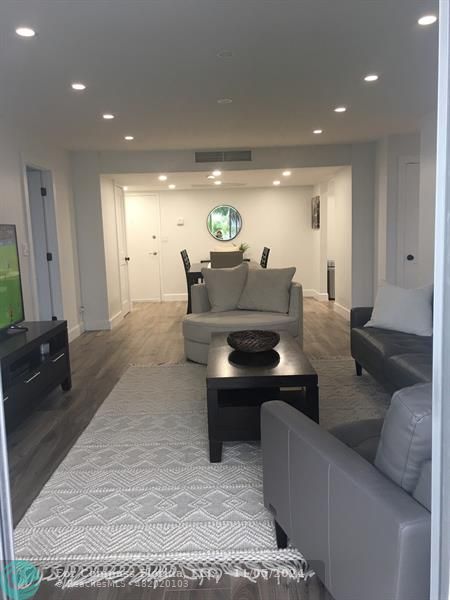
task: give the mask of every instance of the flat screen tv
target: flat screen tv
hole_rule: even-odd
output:
[[[3,330],[24,320],[24,315],[22,291],[16,229],[15,225],[0,225],[0,330]]]

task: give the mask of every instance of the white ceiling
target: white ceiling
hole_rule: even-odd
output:
[[[234,188],[247,188],[274,187],[272,182],[278,179],[281,183],[279,187],[302,186],[310,186],[325,182],[332,178],[341,167],[302,168],[291,169],[291,176],[285,177],[279,169],[223,171],[221,176],[216,178],[222,182],[221,186],[216,186],[213,181],[206,177],[212,172],[189,172],[167,173],[168,178],[166,182],[160,182],[157,174],[111,174],[107,176],[112,178],[118,186],[127,187],[127,192],[162,191],[168,191],[168,184],[176,184],[176,190],[204,190]]]
[[[130,149],[227,148],[342,142],[374,139],[388,133],[416,130],[420,118],[435,107],[438,26],[418,27],[416,18],[438,7],[435,0],[22,0],[2,0],[0,4],[0,118],[19,124],[34,135],[71,149]],[[30,25],[39,32],[35,39],[20,39],[13,32],[18,25]],[[380,73],[380,81],[369,86],[361,80],[368,71]],[[70,81],[81,80],[89,86],[85,92],[75,93],[70,88]],[[348,105],[348,112],[339,116],[331,110],[338,104]],[[105,111],[118,115],[112,122],[100,119]],[[233,104],[217,105],[217,98],[232,97]],[[220,51],[232,51],[233,57],[218,58]],[[134,134],[135,142],[124,142],[123,135]],[[312,129],[320,127],[325,133],[314,137]]]

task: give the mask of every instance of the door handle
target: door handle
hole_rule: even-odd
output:
[[[155,256],[159,253],[157,252],[154,252],[152,253],[154,257]]]
[[[408,254],[406,258],[409,261],[415,260],[413,259],[415,258],[414,255],[410,254]]]
[[[128,262],[129,260],[130,262],[130,257],[126,256],[125,256],[124,260]]]

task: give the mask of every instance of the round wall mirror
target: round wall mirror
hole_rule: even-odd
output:
[[[240,214],[234,207],[227,205],[221,205],[214,208],[209,214],[207,220],[207,227],[209,232],[216,240],[223,241],[229,241],[234,239],[240,233],[242,226],[242,219]]]

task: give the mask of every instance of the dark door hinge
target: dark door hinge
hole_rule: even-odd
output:
[[[46,197],[47,195],[47,188],[43,187],[41,187],[41,195],[42,197]]]
[[[48,262],[52,261],[53,259],[52,253],[51,252],[47,252],[46,254],[46,258]]]

